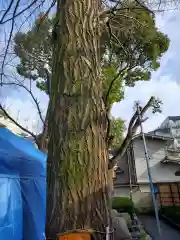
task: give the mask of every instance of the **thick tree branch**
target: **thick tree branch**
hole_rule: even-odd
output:
[[[49,112],[50,108],[49,107],[51,105],[48,105],[48,107],[46,114],[45,121],[43,127],[42,133],[37,136],[37,140],[39,145],[38,144],[39,148],[38,146],[39,150],[41,150],[43,152],[47,152],[48,144],[48,124]]]
[[[106,23],[108,30],[109,36],[109,40],[110,42],[114,40],[113,39],[115,40],[117,45],[122,48],[122,49],[127,57],[128,55],[129,57],[129,54],[121,43],[117,37],[112,31],[109,19]]]
[[[105,97],[105,105],[107,105],[108,99],[112,89],[113,85],[115,82],[119,77],[124,70],[123,68],[122,70],[121,70],[115,75],[110,84],[108,88],[107,93]]]
[[[130,121],[128,129],[128,130],[129,135],[133,136],[131,135],[135,134],[136,131],[140,124],[138,116],[138,112],[136,110],[133,116]],[[154,98],[155,97],[151,97],[147,103],[144,107],[144,108],[139,109],[142,111],[140,113],[141,115],[142,118],[146,112],[152,105]]]
[[[110,159],[109,165],[109,169],[111,169],[120,161],[124,154],[127,148],[131,141],[137,130],[140,125],[140,123],[137,111],[136,110],[130,121],[127,134],[123,142],[119,148],[115,151],[113,158]],[[154,101],[154,97],[151,97],[147,103],[144,107],[140,109],[140,114],[142,118],[147,111],[152,105]]]
[[[154,97],[151,97],[147,103],[144,107],[145,108],[140,109],[141,112],[140,113],[141,117],[143,118],[144,115],[147,111],[152,105],[154,100]],[[137,130],[137,129],[140,125],[139,118],[138,117],[138,113],[137,116],[136,121],[132,129],[132,134],[135,134]]]

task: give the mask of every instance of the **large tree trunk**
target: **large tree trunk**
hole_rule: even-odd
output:
[[[52,82],[50,99],[49,126],[49,140],[47,174],[47,205],[46,236],[55,240],[55,234],[77,229],[93,229],[99,231],[105,232],[105,227],[110,224],[109,209],[109,200],[107,183],[108,161],[108,157],[107,146],[105,140],[107,124],[105,110],[102,99],[102,90],[100,60],[100,31],[98,12],[100,9],[100,0],[59,0],[57,7],[57,24],[55,28],[56,32],[53,34],[55,38],[54,47]],[[98,236],[99,239],[104,236]]]

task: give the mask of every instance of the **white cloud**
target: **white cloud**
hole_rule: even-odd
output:
[[[3,99],[3,102],[9,114],[19,123],[24,127],[30,131],[31,131],[35,133],[39,133],[41,130],[42,126],[42,122],[39,116],[39,114],[36,106],[32,100],[32,98],[28,95],[26,91],[20,91],[14,90],[14,94],[13,96],[9,96]],[[35,87],[33,87],[33,93],[35,97],[40,104],[40,109],[43,116],[45,116],[47,106],[48,102],[48,99],[46,95]],[[22,130],[16,128],[13,123],[12,127],[18,132]],[[11,129],[11,125],[8,124]]]
[[[113,105],[112,111],[112,115],[116,117],[121,117],[122,119],[129,120],[131,117],[133,113],[133,109],[134,101],[140,100],[141,104],[145,104],[152,95],[155,96],[159,97],[162,101],[163,102],[162,109],[162,114],[152,114],[149,110],[148,115],[149,119],[144,124],[145,131],[149,131],[159,126],[162,121],[169,115],[180,115],[180,108],[177,107],[178,102],[180,102],[180,85],[174,81],[171,80],[171,76],[164,76],[159,79],[159,81],[155,80],[153,80],[146,82],[138,82],[134,88],[126,88],[125,93],[125,98],[121,103],[117,103]]]
[[[120,103],[114,105],[112,109],[112,114],[116,117],[120,117],[128,122],[132,114],[132,108],[135,100],[139,100],[143,103],[147,102],[148,98],[153,95],[158,96],[163,102],[163,113],[156,115],[148,114],[149,119],[144,125],[146,132],[153,129],[160,125],[161,122],[169,115],[180,115],[180,109],[178,105],[180,101],[180,87],[177,82],[180,81],[179,77],[180,71],[178,66],[180,66],[180,46],[179,48],[180,31],[178,31],[180,23],[180,16],[178,11],[176,12],[166,12],[166,13],[157,15],[157,25],[160,30],[166,33],[170,37],[171,43],[169,49],[166,54],[162,57],[161,62],[161,67],[157,72],[153,74],[152,80],[148,82],[138,82],[134,88],[126,88],[125,93],[125,100]],[[39,121],[39,118],[36,110],[27,96],[22,97],[22,94],[16,94],[16,96],[8,97],[7,100],[8,105],[13,103],[10,109],[12,115],[16,118],[19,112],[19,121],[26,126],[25,119],[28,120],[28,129],[36,131],[36,126]],[[36,89],[36,95],[40,101],[42,108],[46,109],[47,103],[47,97],[44,96],[44,94]]]
[[[39,129],[40,131],[42,125],[35,107],[29,100],[22,101],[19,99],[13,99],[13,104],[12,104],[12,100],[11,98],[7,98],[5,104],[6,102],[6,106],[10,106],[9,105],[10,102],[12,105],[7,109],[10,115],[15,117],[13,118],[18,122],[24,127],[29,130],[35,132],[39,132]],[[17,131],[21,131],[20,129]]]
[[[116,117],[120,117],[125,120],[129,121],[131,117],[133,112],[132,108],[133,108],[134,101],[140,100],[144,105],[148,100],[150,96],[154,95],[160,98],[163,102],[162,114],[157,114],[153,115],[148,112],[149,120],[144,123],[144,128],[146,132],[154,129],[160,125],[160,124],[167,116],[180,115],[180,110],[178,106],[180,102],[180,86],[178,82],[180,83],[179,74],[180,76],[180,49],[179,47],[180,31],[177,31],[178,27],[180,24],[180,16],[178,11],[175,12],[171,11],[163,14],[157,14],[157,25],[159,29],[168,35],[171,41],[170,46],[168,50],[163,56],[161,60],[161,64],[160,68],[157,72],[152,74],[152,80],[148,82],[138,82],[134,88],[126,88],[125,93],[125,100],[120,103],[115,103],[112,109],[112,114]]]

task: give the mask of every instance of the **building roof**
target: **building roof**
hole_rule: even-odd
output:
[[[161,162],[161,163],[165,163],[165,164],[169,163],[176,164],[180,164],[180,158],[179,160],[171,158],[166,156]]]
[[[169,116],[168,119],[174,121],[180,120],[180,116]]]
[[[148,132],[150,133],[145,133],[144,136],[145,134],[145,138],[149,138],[154,139],[166,141],[173,141],[173,137],[169,137],[157,135],[152,132]],[[115,149],[110,149],[109,152],[110,155],[115,156],[117,153],[118,148],[113,148]],[[138,134],[136,135],[132,138],[132,140],[136,139],[143,136],[141,135],[143,134]]]
[[[167,136],[163,136],[154,134],[154,132],[148,132],[150,133],[146,133],[144,134],[146,138],[150,138],[154,139],[165,140],[165,141],[169,140],[173,140],[173,137]],[[138,134],[136,135],[131,139],[133,140],[139,137],[142,137],[142,134]]]
[[[158,128],[153,131],[155,134],[160,135],[164,135],[168,136],[169,134],[169,136],[177,138],[177,139],[180,138],[180,116],[168,116],[161,124]]]

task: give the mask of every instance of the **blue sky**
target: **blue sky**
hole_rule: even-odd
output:
[[[150,96],[154,95],[158,97],[163,101],[162,114],[158,114],[154,115],[150,113],[147,114],[149,118],[144,125],[145,131],[153,130],[154,128],[158,127],[163,120],[168,116],[173,115],[180,115],[180,110],[179,106],[180,100],[180,45],[180,31],[178,30],[180,25],[180,16],[179,11],[168,11],[162,14],[158,14],[156,18],[157,20],[157,25],[161,31],[165,32],[169,37],[171,41],[169,49],[164,55],[161,60],[161,66],[157,72],[153,73],[151,81],[147,82],[138,82],[134,88],[125,88],[125,99],[121,103],[117,103],[113,105],[112,111],[112,115],[116,117],[120,117],[126,121],[127,125],[129,120],[132,115],[134,101],[139,100],[143,103],[147,102]],[[22,91],[11,90],[11,96],[8,91],[8,93],[4,99],[9,110],[13,117],[17,118],[20,123],[26,126],[28,125],[29,129],[35,131],[39,130],[41,125],[36,109],[32,103],[31,98],[26,95],[28,94]],[[46,95],[38,90],[34,87],[35,94],[41,103],[41,107],[44,112],[46,108],[48,100]]]
[[[157,25],[160,29],[162,31],[168,35],[171,41],[170,46],[168,50],[163,56],[161,60],[161,66],[157,72],[153,73],[152,78],[149,82],[138,82],[134,88],[126,88],[125,93],[125,100],[120,103],[115,103],[112,109],[112,114],[116,117],[121,117],[128,122],[132,114],[132,108],[135,100],[139,100],[144,104],[152,94],[160,98],[163,102],[162,110],[162,114],[156,114],[154,115],[149,112],[148,115],[149,119],[144,123],[144,127],[145,131],[153,130],[154,128],[158,127],[163,120],[168,116],[173,115],[180,115],[180,110],[179,106],[180,102],[180,31],[178,30],[180,25],[180,11],[168,11],[162,14],[158,14],[156,18]]]

